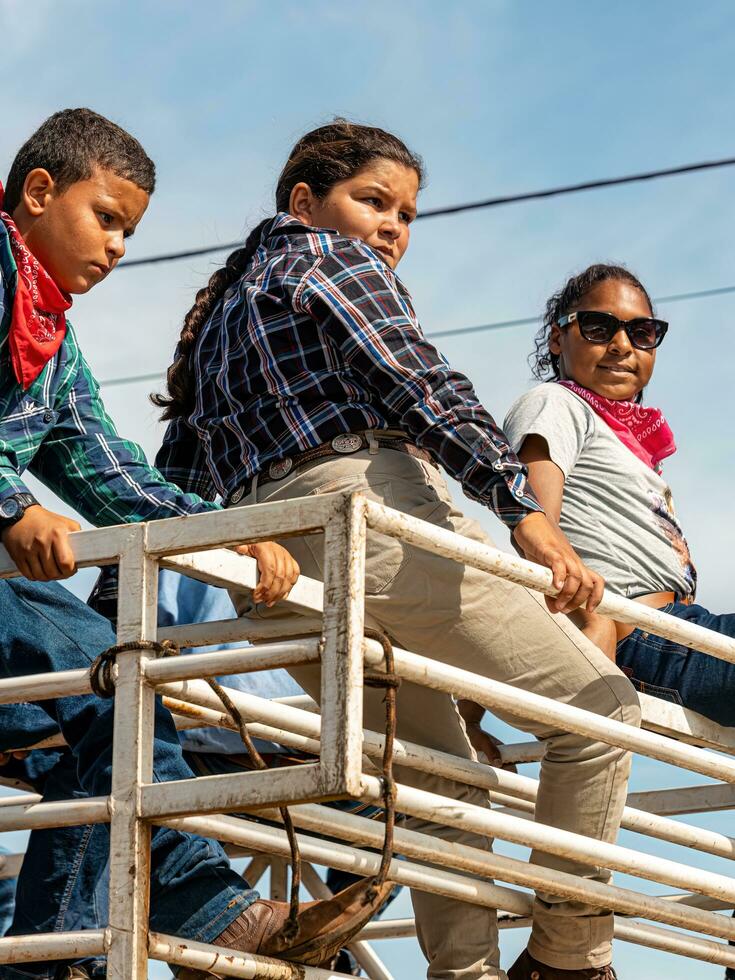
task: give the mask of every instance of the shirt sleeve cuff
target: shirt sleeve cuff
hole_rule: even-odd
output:
[[[0,502],[11,496],[20,493],[30,493],[30,490],[19,476],[14,468],[8,464],[4,464],[0,463]]]
[[[496,512],[498,516],[511,531],[526,517],[533,513],[545,513],[541,505],[532,494],[525,493],[520,497],[513,495],[508,491],[503,495],[512,500],[512,504],[508,504],[506,508],[497,507]]]

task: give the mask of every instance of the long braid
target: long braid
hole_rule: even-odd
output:
[[[167,420],[188,416],[194,407],[195,395],[194,374],[192,364],[192,353],[201,330],[228,288],[242,276],[258,247],[263,229],[269,219],[265,219],[251,231],[243,246],[233,251],[228,257],[224,266],[213,273],[206,285],[197,292],[194,303],[185,317],[175,357],[167,372],[167,382],[168,396],[157,393],[150,396],[153,403],[164,409],[161,418]]]

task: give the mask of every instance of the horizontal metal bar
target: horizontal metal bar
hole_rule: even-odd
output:
[[[717,899],[702,895],[690,893],[675,893],[658,896],[668,901],[679,903],[710,911],[721,911],[731,909],[734,907],[732,902]]]
[[[686,743],[714,749],[735,756],[735,731],[730,727],[721,726],[702,715],[682,706],[651,695],[639,694],[639,699],[642,711],[642,726],[646,729]]]
[[[107,930],[84,930],[80,931],[41,934],[19,935],[0,939],[0,963],[6,964],[55,960],[71,960],[102,955],[107,952],[109,941]]]
[[[142,818],[158,822],[160,818],[194,813],[248,811],[266,806],[278,806],[298,800],[313,800],[321,797],[319,763],[285,767],[278,769],[198,777],[194,779],[145,784],[140,787],[140,807],[139,814]]]
[[[117,525],[103,528],[81,531],[70,534],[68,540],[78,568],[116,563],[121,555],[126,549],[131,539],[131,525]],[[18,577],[20,573],[4,547],[0,544],[0,578],[9,578]]]
[[[395,851],[414,858],[452,868],[452,872],[397,859],[391,865],[389,879],[409,887],[527,916],[532,908],[532,895],[483,880],[488,877],[555,894],[562,898],[611,909],[625,915],[633,915],[727,939],[735,939],[735,924],[730,917],[680,905],[618,886],[605,884],[431,836],[398,828],[395,833]],[[290,853],[286,834],[281,830],[232,817],[210,815],[205,817],[188,817],[160,822],[175,829],[247,845],[258,851],[286,856]],[[369,820],[318,805],[289,807],[296,826],[308,826],[310,830],[380,848],[383,828]],[[381,855],[299,834],[299,844],[304,860],[365,876],[376,873]],[[472,877],[458,873],[460,869],[484,878]]]
[[[652,898],[629,890],[578,879],[572,875],[545,869],[462,845],[432,838],[426,835],[398,828],[396,832],[396,851],[418,860],[422,859],[447,866],[456,871],[462,870],[483,876],[491,876],[553,892],[560,887],[565,888],[561,897],[589,902],[589,894],[581,895],[579,882],[587,894],[585,884],[593,886],[591,890],[599,897],[601,891],[608,891],[612,899],[598,904],[629,915],[639,913],[632,910],[641,898],[646,902],[649,917],[676,925],[702,930],[702,916],[696,911],[692,917],[686,909],[683,919],[672,920],[666,902],[673,902],[674,896]],[[296,807],[292,812],[296,825],[320,833],[328,833],[364,846],[380,846],[381,830],[374,822],[361,817],[312,805]],[[528,915],[532,907],[532,896],[508,890],[519,899],[507,907],[516,915]],[[677,895],[685,905],[691,903],[694,909],[704,908],[702,896]],[[730,919],[717,915],[709,924],[716,923],[715,935],[724,921],[729,923],[729,932],[733,931]],[[735,950],[719,947],[725,957],[735,955]],[[273,813],[272,818],[277,821],[280,815]],[[537,884],[542,877],[547,884]],[[687,921],[694,918],[695,926]],[[526,912],[521,910],[525,900]]]
[[[735,786],[729,784],[707,784],[695,786],[637,792],[629,796],[629,802],[643,811],[669,816],[718,811],[735,809]]]
[[[230,951],[220,947],[158,933],[150,933],[148,951],[152,959],[209,972],[220,977],[258,978],[258,980],[344,980],[350,980],[348,975],[314,967],[293,964],[253,954]]]
[[[293,500],[255,504],[244,507],[233,507],[220,511],[150,522],[148,526],[146,551],[150,557],[161,557],[201,550],[210,550],[215,547],[231,547],[241,543],[300,535],[321,530],[344,504],[345,494],[338,493],[299,498]]]
[[[367,924],[359,934],[360,939],[368,941],[376,941],[394,938],[411,938],[416,936],[416,926],[414,918],[402,918],[400,919],[387,919],[374,920]]]
[[[521,914],[528,913],[532,900],[530,895],[477,878],[422,865],[411,861],[395,860],[390,869],[389,879],[408,887],[448,895],[473,904],[484,904],[494,908],[502,907]],[[257,851],[287,857],[291,854],[285,831],[261,824],[225,816],[208,815],[156,821],[165,826],[250,846]],[[381,858],[380,854],[310,836],[298,834],[301,855],[305,861],[365,876],[377,873]],[[481,855],[491,853],[401,830],[400,835],[423,837],[429,842],[425,853],[435,855],[427,860],[450,861],[447,849],[456,849],[460,860],[466,850]],[[326,812],[321,833],[335,833],[341,837],[340,821],[331,821],[329,809],[320,805],[317,810]],[[380,848],[382,840],[382,826],[373,824],[372,834],[367,827],[364,833],[374,839]],[[289,807],[291,814],[298,814],[299,806]],[[363,818],[354,818],[368,824],[373,823]],[[667,904],[667,912],[680,912],[679,908],[670,910]],[[432,848],[436,842],[440,845],[436,851]],[[334,810],[340,816],[349,816]]]
[[[158,629],[158,640],[167,639],[177,643],[181,647],[197,647],[244,641],[259,642],[275,639],[282,639],[291,636],[300,636],[306,633],[320,634],[322,623],[321,618],[301,616],[292,620],[257,620],[244,617],[198,624],[184,624]]]
[[[543,742],[537,740],[515,743],[508,743],[498,747],[503,765],[511,765],[540,762],[545,755],[546,747]]]
[[[91,797],[89,798],[62,800],[51,802],[38,802],[7,805],[0,808],[0,832],[70,826],[79,826],[87,824],[108,823],[110,819],[107,797]]]
[[[255,589],[258,581],[257,562],[252,558],[239,555],[232,551],[221,549],[211,550],[162,558],[160,562],[161,567],[175,570],[187,576],[219,587],[240,589],[251,591]],[[311,614],[314,610],[323,608],[323,583],[303,576],[296,582],[287,599],[278,604],[292,612]]]
[[[557,591],[552,585],[552,570],[490,546],[485,545],[412,516],[384,506],[368,499],[366,503],[367,522],[369,527],[428,551],[492,574],[548,595],[555,595]],[[735,664],[735,639],[664,613],[659,610],[607,592],[597,609],[599,614],[624,623],[628,623]]]
[[[167,682],[255,671],[269,670],[281,667],[319,662],[320,638],[287,641],[232,650],[213,651],[199,654],[188,654],[149,661],[146,665],[146,679],[151,685]]]
[[[501,805],[532,812],[538,788],[536,780],[479,763],[397,739],[394,748],[394,762],[416,770],[440,775],[488,790],[493,801]],[[321,733],[321,721],[318,715],[231,689],[230,695],[250,721],[247,726],[252,735],[309,752],[318,753]],[[622,817],[622,828],[728,859],[735,858],[735,840],[712,830],[692,826],[627,806]],[[216,724],[220,718],[228,729],[233,723],[214,710],[199,704],[218,706],[218,700],[207,686],[189,684],[187,688],[187,698],[199,703],[186,709],[180,700],[165,698],[163,702],[174,709],[211,713],[202,717]],[[377,760],[382,758],[384,737],[369,730],[363,730],[363,752]],[[261,719],[272,724],[259,724]]]
[[[89,670],[81,669],[27,675],[0,679],[0,704],[9,704],[86,694],[91,693]]]
[[[444,826],[451,826],[475,832],[493,839],[500,839],[593,866],[599,865],[657,882],[735,902],[735,880],[716,873],[686,866],[670,860],[642,853],[619,845],[585,837],[560,828],[530,821],[472,804],[457,801],[398,783],[396,787],[396,810]],[[363,778],[364,791],[361,798],[366,801],[377,802],[383,797],[382,781],[366,774]]]
[[[19,806],[23,805],[27,806],[35,803],[39,803],[42,799],[41,795],[33,793],[22,793],[0,798],[0,814],[4,808],[10,806]]]
[[[192,727],[210,726],[224,728],[231,731],[238,731],[237,727],[228,715],[202,706],[164,696],[163,705],[174,714],[177,730],[179,726],[179,719],[183,714]],[[268,741],[274,742],[319,756],[320,743],[312,739],[269,726],[255,723],[249,723],[245,726],[250,734]]]
[[[616,917],[614,928],[615,939],[665,952],[681,955],[686,957],[727,967],[735,967],[735,949],[727,945],[647,924],[622,920]]]
[[[396,672],[403,678],[428,687],[450,693],[457,697],[471,699],[491,710],[501,710],[517,717],[530,719],[560,730],[574,732],[726,782],[735,783],[735,761],[703,749],[677,742],[654,733],[636,729],[628,725],[540,695],[474,674],[456,667],[395,648],[394,652]],[[371,665],[383,664],[383,648],[375,641],[366,639],[365,662]]]
[[[416,926],[414,917],[413,918],[373,920],[360,933],[358,938],[371,942],[396,938],[412,938],[416,936]],[[498,914],[498,929],[503,930],[518,928],[529,928],[532,923],[532,916],[516,916]]]

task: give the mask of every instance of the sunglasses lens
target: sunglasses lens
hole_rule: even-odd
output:
[[[663,332],[660,323],[655,320],[644,320],[631,325],[629,332],[630,340],[634,347],[641,349],[652,349],[658,346],[663,337]]]
[[[616,321],[604,315],[596,316],[593,314],[586,313],[583,318],[579,315],[579,321],[580,331],[585,340],[591,343],[602,344],[608,344],[615,334],[617,327]]]

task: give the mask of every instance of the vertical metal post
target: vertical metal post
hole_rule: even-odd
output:
[[[139,818],[140,784],[152,781],[155,694],[144,681],[144,664],[151,656],[141,649],[118,656],[116,680],[111,801],[109,910],[110,946],[107,969],[109,980],[147,980],[150,879],[150,826]],[[130,527],[130,539],[121,555],[119,567],[118,642],[156,639],[157,617],[157,562],[146,557],[146,525]]]
[[[345,794],[355,796],[359,794],[362,768],[362,719],[365,557],[366,534],[365,499],[358,493],[347,498],[340,513],[326,524],[324,537],[325,559],[323,628],[324,632],[324,648],[321,660],[321,699],[322,721],[321,744],[321,789],[326,794]]]
[[[276,857],[272,857],[270,864],[270,898],[275,901],[286,902],[289,898],[289,886],[288,881],[289,865],[287,861],[281,858]]]

